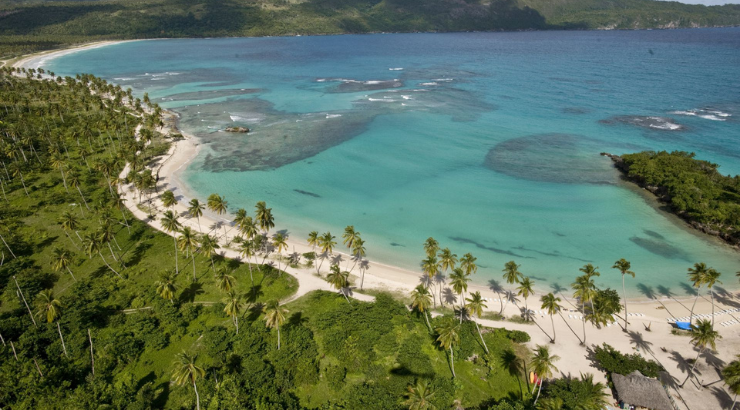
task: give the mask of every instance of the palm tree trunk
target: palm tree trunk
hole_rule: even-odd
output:
[[[29,197],[30,199],[30,196],[25,185],[25,182],[22,173],[19,172],[20,178],[25,192],[28,198]]]
[[[551,343],[555,343],[556,333],[555,334],[554,321],[553,316],[554,315],[550,314],[551,318],[551,322],[553,331],[553,336],[551,342]]]
[[[63,184],[67,193],[69,193],[68,187],[66,181],[66,179],[62,168],[60,165],[60,172],[62,176],[63,180]]]
[[[581,344],[585,345],[586,343],[586,335],[585,324],[586,320],[585,319],[585,314],[582,318],[583,328],[583,334],[584,336],[583,343]],[[585,312],[585,309],[584,310]]]
[[[112,271],[117,274],[119,278],[123,279],[121,275],[115,270],[110,266],[103,256],[101,252],[99,252],[99,255],[104,262],[107,267]]]
[[[70,274],[74,281],[76,281],[76,279],[73,274],[71,270],[70,270],[68,266],[66,266],[66,268],[69,274]]]
[[[733,403],[730,409],[730,410],[734,410],[735,406],[737,402],[737,392],[734,397]]]
[[[529,322],[529,311],[528,306],[527,299],[525,296],[525,321]]]
[[[179,275],[179,270],[178,253],[177,240],[175,236],[173,235],[174,246],[175,252],[176,272],[176,275]]]
[[[95,375],[94,364],[94,352],[93,343],[92,341],[90,329],[88,329],[88,333],[90,345],[91,361],[92,374],[93,376]]]
[[[361,267],[360,272],[361,270],[361,290],[363,289],[364,281],[364,271]]]
[[[78,245],[76,244],[68,233],[67,230],[64,230],[64,231],[66,235],[75,247],[75,248],[79,250],[80,249]]]
[[[195,381],[193,381],[194,390],[196,395],[196,410],[200,410],[199,397],[198,391],[197,390],[197,386]]]
[[[533,404],[533,406],[537,404],[536,403],[540,395],[542,387],[542,380],[540,380],[539,385],[538,393],[536,398]]]
[[[450,347],[450,363],[453,376],[453,378],[456,378],[456,376],[454,368],[454,353],[451,345]]]
[[[346,294],[347,293],[342,290],[344,289],[340,289],[340,293],[344,296],[347,301],[347,302],[351,304],[351,303]]]
[[[461,302],[460,317],[460,324],[462,324],[462,322],[464,314],[464,300],[465,302],[464,296],[464,292],[461,292],[460,294],[461,298]],[[441,301],[441,298],[440,299]]]
[[[211,259],[212,265],[212,269],[215,275],[216,270],[215,272],[215,265],[214,260],[212,254],[210,258]]]
[[[25,305],[31,318],[34,325],[36,327],[37,325],[34,318],[32,313],[28,305],[24,295],[20,287],[19,286],[15,276],[13,276],[14,281]]]
[[[700,356],[703,351],[703,347],[702,349],[700,349],[690,370],[688,373],[687,377],[684,381],[684,382],[680,384],[681,389],[690,378],[698,362],[698,360]]]
[[[197,282],[196,271],[195,263],[194,258],[194,254],[195,253],[191,252],[192,262],[193,270],[193,274],[194,282]]]
[[[77,189],[79,193],[80,194],[84,204],[87,210],[90,211],[90,209],[85,199],[85,198],[80,189],[78,185],[77,188]]]
[[[712,305],[712,330],[714,330],[714,317],[715,309],[713,293],[714,293],[712,289],[709,289],[711,297]]]
[[[65,357],[68,357],[67,350],[66,352],[66,347],[64,341],[61,331],[59,322],[57,320],[57,325],[58,331],[63,348],[63,351],[65,355]]]
[[[253,285],[253,277],[251,265],[251,261],[247,257],[248,264],[250,275],[250,280]]]
[[[111,246],[110,242],[107,242],[107,244],[109,248],[109,250],[113,258],[116,262],[119,262],[117,257],[115,255]]]
[[[281,339],[280,328],[278,324],[277,328],[278,334],[278,350],[280,350],[281,344]]]
[[[12,250],[2,236],[1,234],[0,236],[0,240],[4,243],[6,247],[14,258],[17,258],[15,254],[14,254]]]
[[[424,317],[426,321],[429,330],[431,333],[432,329],[429,321],[427,312],[423,312]]]
[[[236,333],[238,336],[239,330],[238,319],[238,315],[235,314],[234,317],[234,321],[236,329]]]
[[[0,189],[2,189],[3,196],[7,203],[8,202],[10,201],[7,198],[6,193],[4,189],[4,183],[2,178],[0,178]]]
[[[699,289],[697,289],[697,292],[694,303],[693,302],[690,314],[690,320],[689,324],[692,325],[693,323],[693,312],[697,301],[699,296]]]
[[[628,322],[627,317],[628,319],[627,302],[626,293],[624,277],[624,273],[622,274],[623,290],[624,301],[625,313],[624,318],[625,324],[624,329],[625,333],[627,330]]]
[[[483,338],[478,324],[477,321],[474,321],[475,324],[482,342],[486,353],[489,353],[489,351],[485,342]]]
[[[501,300],[501,297],[500,292],[496,292],[499,297],[500,309],[500,316],[503,316],[503,306],[504,306]]]

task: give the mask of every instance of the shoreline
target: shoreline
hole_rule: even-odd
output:
[[[201,147],[199,138],[182,130],[178,125],[180,114],[171,110],[163,110],[172,122],[172,127],[166,126],[170,131],[182,134],[184,139],[172,142],[171,150],[162,157],[154,170],[159,176],[158,185],[174,191],[180,202],[186,202],[197,196],[189,188],[181,177],[183,172],[199,154]],[[365,275],[365,281],[369,288],[399,292],[407,295],[420,281],[423,274],[421,270],[415,271],[375,260],[363,258],[371,264]],[[59,50],[47,51],[32,54],[12,60],[11,67],[37,68],[52,59],[82,51],[127,42],[147,40],[121,40],[119,41],[102,41],[79,45]],[[643,296],[628,295],[627,302],[642,305],[654,305],[666,302],[693,302],[693,296],[650,298]],[[220,222],[230,228],[232,220],[214,214],[205,209],[201,224],[207,227]],[[473,277],[469,286],[471,291],[480,291],[483,296],[496,300],[501,297],[492,291],[489,286],[474,281],[478,278]],[[287,242],[290,250],[302,254],[313,250],[302,240],[288,237]],[[334,255],[341,255],[343,263],[351,259],[351,255],[341,251],[335,251]],[[537,292],[536,297],[550,290],[545,286],[534,288]],[[180,203],[175,209],[181,214],[186,214],[186,207]],[[135,201],[126,205],[133,212],[138,210]],[[158,199],[152,199],[158,208],[163,208]],[[729,286],[728,292],[735,293],[738,289]],[[341,233],[337,237],[337,241],[341,246]],[[357,273],[353,271],[352,276],[358,281]],[[192,227],[200,232],[197,224]],[[566,296],[561,291],[560,296]]]

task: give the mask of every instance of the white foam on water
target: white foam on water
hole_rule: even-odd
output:
[[[420,83],[420,85],[425,86],[436,86],[439,84],[436,82],[427,82],[425,83]]]
[[[721,118],[715,115],[711,114],[706,114],[704,115],[698,115],[699,118],[716,121],[725,121],[725,118]]]
[[[694,116],[705,119],[715,121],[725,121],[727,117],[731,117],[731,114],[716,110],[700,109],[693,109],[691,110],[674,111],[670,113],[672,114],[690,116]]]
[[[677,130],[681,128],[681,126],[677,124],[668,122],[661,124],[650,124],[649,127],[651,128],[663,130]]]
[[[121,77],[119,78],[115,78],[112,80],[121,81],[130,81],[135,79],[133,78],[125,77]]]
[[[408,100],[412,99],[411,96],[407,95],[402,95],[402,98],[406,100]]]
[[[389,68],[390,71],[400,71],[404,69],[401,67],[397,68]]]
[[[326,118],[328,119],[333,118],[337,118],[343,116],[340,114],[326,114]]]
[[[454,80],[453,78],[440,78],[438,79],[433,79],[433,81],[438,82],[450,82]]]
[[[368,98],[369,101],[380,102],[393,102],[397,101],[395,99],[385,98],[378,99],[376,98]]]

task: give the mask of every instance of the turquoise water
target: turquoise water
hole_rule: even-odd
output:
[[[683,223],[657,209],[650,199],[622,181],[600,152],[625,153],[648,149],[696,151],[698,157],[719,163],[724,173],[740,174],[740,28],[665,31],[402,34],[279,38],[163,40],[126,43],[82,52],[52,60],[45,67],[60,73],[90,72],[126,87],[180,113],[182,127],[200,138],[205,147],[183,175],[189,193],[202,199],[214,191],[225,196],[232,208],[251,208],[256,201],[264,200],[273,208],[278,227],[301,240],[311,230],[340,232],[350,223],[363,234],[370,259],[418,270],[424,240],[431,235],[459,255],[471,251],[479,260],[478,283],[500,278],[504,263],[513,259],[541,288],[569,285],[581,266],[589,262],[601,267],[600,285],[619,286],[622,276],[609,267],[622,256],[630,260],[638,278],[626,281],[632,294],[648,289],[685,295],[685,269],[702,260],[725,274],[725,284],[734,289],[732,274],[740,268],[740,253],[686,228]],[[217,131],[232,124],[253,128],[248,136]]]

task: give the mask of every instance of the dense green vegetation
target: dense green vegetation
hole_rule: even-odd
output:
[[[328,34],[378,32],[417,32],[554,29],[694,27],[740,25],[740,5],[730,5],[709,7],[651,0],[571,0],[554,2],[542,0],[495,0],[488,2],[477,0],[426,0],[420,1],[398,0],[263,0],[246,2],[235,0],[145,0],[136,2],[111,0],[70,2],[26,1],[5,2],[0,8],[0,56],[16,55],[63,45],[105,39],[122,39],[188,37],[205,37]]]
[[[694,154],[680,151],[669,152],[663,151],[659,152],[647,151],[645,152],[622,155],[623,165],[618,165],[631,179],[648,188],[668,204],[671,210],[705,232],[716,235],[733,244],[740,244],[740,176],[724,176],[718,170],[719,165],[696,159]]]
[[[594,356],[600,367],[610,374],[615,373],[623,375],[627,375],[635,371],[638,371],[648,377],[657,378],[660,371],[664,370],[660,365],[652,360],[648,361],[638,354],[635,353],[626,355],[616,350],[605,342],[602,346],[596,346],[594,349]]]
[[[118,187],[138,190],[141,206],[157,218],[176,220],[171,210],[146,205],[150,196],[160,196],[166,208],[177,199],[158,189],[150,168],[174,136],[162,134],[160,107],[89,75],[60,79],[50,72],[0,69],[0,202],[0,375],[0,407],[18,409],[61,408],[146,409],[150,408],[339,409],[467,408],[503,410],[533,408],[533,400],[567,402],[574,389],[585,389],[598,398],[603,386],[586,381],[563,381],[565,388],[546,387],[534,397],[526,376],[532,368],[546,379],[552,376],[556,357],[543,345],[533,353],[521,343],[530,340],[526,332],[479,328],[475,322],[448,316],[430,318],[417,307],[413,310],[386,294],[378,293],[374,302],[351,301],[331,292],[313,292],[284,305],[279,302],[296,291],[296,280],[267,264],[253,262],[274,223],[270,208],[258,201],[254,221],[242,209],[235,212],[240,231],[254,231],[249,239],[238,242],[247,264],[217,256],[219,232],[204,236],[165,222],[178,236],[176,241],[133,218],[120,201]],[[227,210],[226,200],[215,194],[204,204],[190,202],[191,218],[198,218],[205,206],[216,212]],[[337,289],[347,287],[345,273],[336,269]],[[475,311],[481,295],[472,294],[465,308]],[[353,232],[353,253],[362,254],[358,232]],[[466,256],[465,278],[474,271],[474,258]],[[126,163],[132,170],[123,181],[117,178]],[[328,232],[321,248],[336,244]],[[270,239],[277,249],[282,242],[279,232]],[[598,409],[597,399],[579,408]]]

